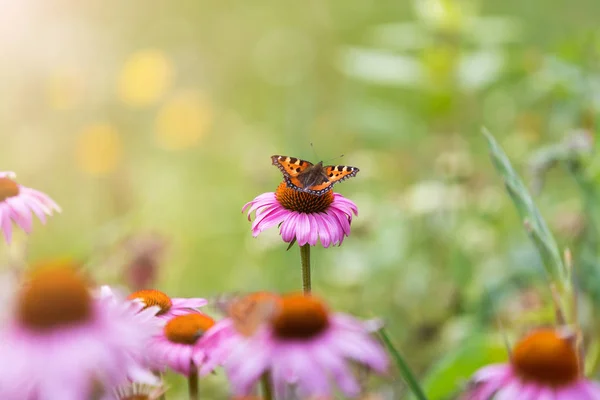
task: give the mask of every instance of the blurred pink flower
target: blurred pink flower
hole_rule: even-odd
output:
[[[229,357],[233,350],[240,345],[272,319],[281,304],[281,297],[274,293],[262,291],[231,299],[226,306],[224,311],[229,316],[217,322],[207,333],[203,338],[205,345],[211,349],[211,357],[201,368],[201,373],[212,370],[218,365],[223,365]]]
[[[0,171],[0,228],[2,229],[6,242],[10,243],[12,239],[12,221],[29,234],[32,228],[32,220],[31,211],[35,214],[43,224],[46,222],[46,215],[51,216],[54,211],[61,212],[60,208],[50,197],[43,193],[33,189],[17,184],[14,180],[16,176],[13,172],[4,172]]]
[[[248,339],[237,343],[225,364],[225,368],[234,390],[234,395],[244,395],[251,394],[254,384],[267,372],[271,373],[276,398],[285,398],[290,385],[295,387],[300,398],[326,396],[331,396],[333,391],[330,378],[334,381],[342,392],[348,396],[357,396],[360,392],[360,386],[352,371],[351,362],[360,364],[380,373],[387,369],[388,361],[385,351],[378,342],[371,338],[365,324],[345,314],[331,314],[321,301],[314,297],[294,294],[282,297],[279,309],[268,324],[259,329]]]
[[[49,400],[53,399],[74,400],[89,398],[95,383],[101,383],[108,388],[127,383],[129,379],[149,383],[157,383],[157,379],[142,362],[150,337],[160,329],[161,320],[154,318],[157,308],[149,308],[142,311],[142,304],[119,300],[113,296],[103,294],[97,298],[90,294],[85,280],[69,265],[55,265],[35,270],[21,286],[17,294],[10,320],[0,330],[0,396],[2,400],[23,399]]]
[[[198,308],[206,305],[208,300],[201,298],[171,298],[163,292],[153,289],[146,289],[134,292],[129,295],[127,299],[140,301],[145,307],[157,306],[160,308],[156,316],[165,319],[169,319],[174,317],[191,313],[199,313]]]
[[[209,333],[215,322],[211,317],[201,313],[191,313],[170,318],[164,327],[163,331],[153,337],[147,348],[153,367],[162,371],[169,368],[176,372],[187,376],[198,371],[201,377],[211,372],[219,364],[211,361],[211,354],[214,350],[213,346],[219,346],[219,341],[214,339],[224,338],[223,334],[214,335],[210,343],[204,341],[204,335]]]
[[[270,192],[260,195],[250,202],[244,205],[242,212],[247,212],[249,221],[251,218],[251,213],[256,211],[255,218],[252,224],[252,232],[254,237],[264,230],[276,225],[280,225],[280,233],[284,241],[288,243],[295,239],[301,247],[307,243],[314,247],[319,239],[324,247],[341,244],[345,236],[349,236],[353,214],[358,216],[358,209],[355,203],[339,194],[329,191],[322,195],[316,195],[291,189],[283,181],[275,192]]]
[[[517,344],[513,350],[510,363],[489,365],[478,370],[472,379],[472,385],[460,399],[467,400],[516,399],[539,400],[551,399],[556,400],[591,400],[600,399],[600,384],[584,379],[579,368],[579,359],[572,342],[573,337],[569,338],[553,329],[540,329],[529,334]]]

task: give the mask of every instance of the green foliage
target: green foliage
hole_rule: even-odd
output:
[[[503,179],[506,188],[522,220],[526,230],[532,240],[538,251],[548,274],[551,279],[556,279],[560,282],[565,282],[568,278],[568,272],[564,264],[555,239],[525,186],[512,166],[507,156],[489,131],[484,129],[484,133],[489,145],[491,157],[495,167]]]
[[[482,334],[474,333],[469,339],[456,346],[451,350],[445,353],[437,362],[435,366],[422,381],[422,385],[430,400],[443,400],[451,398],[455,393],[464,387],[473,373],[483,365],[502,362],[506,362],[508,356],[505,344],[501,341],[491,338],[489,334]]]

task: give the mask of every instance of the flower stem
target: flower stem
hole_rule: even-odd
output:
[[[423,390],[417,380],[411,369],[406,362],[399,352],[394,346],[392,342],[386,332],[384,328],[381,328],[379,333],[384,343],[388,349],[392,356],[402,376],[406,382],[417,399],[422,400],[428,400]]]
[[[192,366],[189,373],[188,378],[189,400],[198,400],[199,398],[199,391],[198,372],[195,366]]]
[[[272,389],[271,375],[269,372],[265,372],[267,373],[264,373],[261,379],[261,383],[263,399],[266,400],[272,400],[274,399]]]
[[[310,246],[308,243],[300,247],[300,251],[302,270],[303,290],[304,294],[310,294],[311,290],[311,283],[310,250]]]

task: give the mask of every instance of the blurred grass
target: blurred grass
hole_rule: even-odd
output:
[[[0,23],[0,49],[5,56],[0,73],[3,100],[0,104],[0,169],[15,170],[21,183],[48,192],[65,210],[45,227],[37,224],[26,245],[29,260],[68,254],[89,260],[89,268],[99,281],[120,282],[125,256],[110,256],[126,236],[141,232],[159,232],[168,242],[158,286],[174,296],[212,296],[227,292],[259,289],[294,290],[301,288],[298,249],[286,252],[274,229],[254,239],[240,207],[258,194],[275,189],[282,176],[268,161],[271,154],[286,154],[315,161],[344,155],[343,162],[361,168],[359,176],[335,188],[358,204],[360,211],[350,238],[339,248],[313,250],[313,288],[326,295],[333,307],[362,316],[381,315],[389,321],[389,333],[416,371],[430,383],[457,345],[482,332],[496,331],[494,323],[499,317],[512,335],[524,330],[523,320],[539,320],[549,302],[541,276],[532,265],[541,266],[489,161],[479,127],[487,125],[528,183],[535,178],[529,159],[537,150],[560,142],[576,129],[587,130],[593,138],[598,107],[600,33],[596,19],[600,5],[590,0],[573,4],[539,1],[465,1],[381,2],[340,1],[279,2],[275,0],[206,2],[89,2],[28,0],[10,5]],[[579,194],[580,183],[562,167],[549,170],[536,201],[559,245],[582,250],[581,268],[594,276],[581,284],[591,293],[600,286],[593,206]],[[594,153],[579,160],[588,187],[598,188],[598,160]],[[209,378],[208,390],[224,390],[222,377]],[[447,390],[431,398],[443,398],[456,388],[444,383]],[[600,296],[585,297],[593,306]],[[593,327],[589,311],[585,325]]]

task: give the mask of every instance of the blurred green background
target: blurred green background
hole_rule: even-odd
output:
[[[268,157],[281,154],[317,161],[345,155],[341,162],[361,168],[358,177],[335,187],[360,207],[351,235],[340,248],[313,249],[313,287],[337,309],[364,317],[382,316],[388,323],[390,333],[435,399],[450,398],[476,368],[490,361],[506,359],[501,332],[512,338],[552,316],[550,297],[539,260],[487,155],[481,127],[490,128],[536,195],[536,200],[561,246],[573,249],[582,289],[581,311],[587,332],[593,331],[592,316],[600,299],[595,200],[600,164],[594,155],[595,117],[600,106],[598,2],[436,0],[394,1],[311,0],[300,2],[267,0],[177,1],[124,1],[24,0],[4,3],[0,23],[0,169],[16,171],[20,183],[49,193],[64,209],[44,227],[37,224],[30,239],[21,234],[12,246],[0,245],[7,257],[34,260],[67,255],[83,258],[96,281],[126,285],[125,271],[141,257],[146,264],[159,265],[157,286],[173,296],[218,297],[226,293],[264,289],[283,291],[300,289],[299,249],[287,251],[275,228],[254,239],[241,206],[261,193],[275,190],[282,177]],[[373,398],[399,398],[407,392],[403,384],[389,377],[374,386]],[[224,398],[227,388],[220,374],[203,382],[208,398]],[[594,335],[587,335],[593,372],[598,348]],[[182,383],[171,377],[175,392]]]

